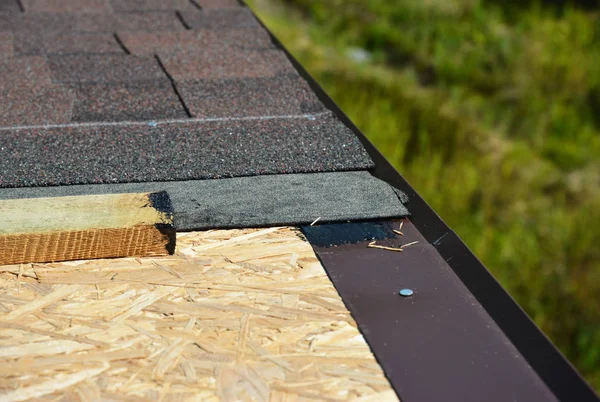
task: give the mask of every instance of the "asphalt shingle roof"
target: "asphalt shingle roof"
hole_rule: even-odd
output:
[[[0,150],[0,187],[8,187],[200,179],[271,174],[360,170],[372,167],[373,163],[353,133],[328,111],[248,9],[236,1],[136,0],[22,0],[23,13],[16,1],[2,0],[0,18],[0,96],[0,128],[2,135]]]
[[[18,197],[32,190],[37,198],[72,192],[113,192],[139,188],[168,191],[178,201],[176,213],[181,229],[251,225],[311,223],[318,213],[323,219],[338,220],[399,216],[407,213],[393,189],[366,172],[375,165],[355,134],[330,112],[247,7],[233,0],[0,0],[0,190],[0,199]],[[279,214],[272,210],[278,204]]]

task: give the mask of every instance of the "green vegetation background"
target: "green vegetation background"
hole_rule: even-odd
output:
[[[464,0],[248,0],[249,5],[425,199],[462,238],[596,389],[600,389],[600,10],[575,6],[547,6],[534,1],[523,2]]]

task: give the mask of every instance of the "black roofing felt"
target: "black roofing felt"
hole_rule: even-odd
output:
[[[215,228],[238,228],[264,226],[310,224],[318,218],[320,222],[391,217],[407,215],[408,211],[398,200],[393,188],[364,171],[358,172],[340,172],[313,174],[270,175],[214,180],[207,180],[97,185],[82,185],[20,188],[0,188],[0,199],[49,197],[112,193],[167,191],[173,203],[175,211],[175,225],[178,230],[195,230]]]

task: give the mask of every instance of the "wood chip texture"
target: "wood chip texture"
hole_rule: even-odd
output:
[[[38,400],[43,401],[147,400],[169,401],[398,401],[396,396],[336,291],[309,245],[295,228],[279,228],[231,230],[179,233],[175,256],[77,261],[47,264],[0,265],[0,401]]]

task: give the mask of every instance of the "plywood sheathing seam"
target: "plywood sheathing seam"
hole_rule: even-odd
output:
[[[137,399],[144,400],[251,400],[264,401],[341,400],[388,401],[397,398],[343,303],[309,245],[293,227],[232,230],[178,233],[178,251],[172,256],[4,266],[0,266],[0,400],[25,400],[30,397],[51,400]]]

